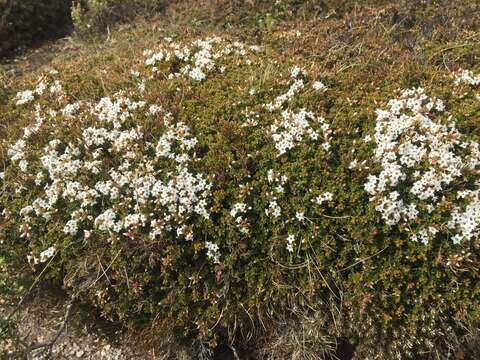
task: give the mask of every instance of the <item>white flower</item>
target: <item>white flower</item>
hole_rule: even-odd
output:
[[[76,102],[78,103],[68,104],[61,110],[62,115],[68,118],[72,117],[79,109],[80,107],[80,103]]]
[[[265,105],[267,109],[271,112],[281,109],[284,104],[292,100],[304,87],[304,83],[302,79],[294,79],[287,92],[283,94],[276,97],[273,102]]]
[[[34,259],[36,260],[35,263],[39,263],[37,262],[43,263],[45,262],[54,256],[56,252],[56,250],[55,246],[52,246],[47,249],[41,252],[40,255],[39,259]]]
[[[314,90],[319,91],[326,91],[327,89],[327,88],[323,83],[319,81],[315,81],[312,86]]]
[[[22,172],[26,172],[27,171],[28,163],[26,160],[22,159],[19,163],[19,167]]]
[[[292,78],[296,78],[301,75],[301,74],[305,72],[299,67],[298,66],[294,66],[291,70],[291,76]]]
[[[207,257],[210,259],[214,259],[212,260],[216,263],[219,263],[221,254],[220,254],[218,245],[209,241],[206,241],[205,243],[205,247],[207,250]]]
[[[246,211],[246,207],[247,207],[245,203],[235,203],[233,207],[230,212],[230,215],[235,218],[238,213],[243,213]]]
[[[50,89],[49,89],[51,94],[58,95],[63,94],[63,88],[60,82],[61,81],[56,80],[50,87]]]
[[[274,218],[276,218],[280,217],[281,213],[281,209],[276,200],[271,200],[269,204],[269,208],[265,210],[267,215],[271,214]]]
[[[162,111],[162,107],[157,105],[151,105],[149,108],[149,112],[151,115],[155,115],[161,112]]]
[[[321,205],[325,202],[332,201],[333,199],[333,194],[329,192],[325,192],[318,196],[317,196],[315,200],[314,200],[316,204]]]
[[[350,169],[355,169],[358,165],[359,164],[357,159],[355,159],[351,161],[348,167]]]
[[[219,66],[218,62],[228,56],[234,55],[243,60],[245,64],[250,65],[254,63],[247,56],[248,52],[256,52],[256,47],[247,47],[243,44],[238,42],[229,43],[225,40],[215,36],[200,40],[193,41],[189,44],[183,44],[177,43],[172,40],[162,45],[160,51],[154,51],[150,50],[143,52],[146,57],[145,65],[151,68],[153,73],[159,73],[159,68],[156,64],[160,62],[166,63],[175,62],[181,67],[178,72],[166,74],[166,79],[171,79],[183,75],[188,77],[196,81],[202,81],[206,79],[208,74],[217,68],[220,73],[224,73],[226,68],[224,65]]]
[[[468,84],[472,86],[476,86],[480,84],[480,75],[474,75],[472,71],[470,70],[461,70],[457,75],[456,74],[455,85],[459,85],[460,83],[464,83]]]
[[[34,100],[34,92],[30,90],[28,90],[21,92],[17,93],[16,98],[16,105],[23,105],[28,103]]]
[[[304,212],[296,212],[296,217],[298,221],[303,222],[305,219]]]
[[[206,75],[205,74],[200,68],[196,67],[189,72],[189,76],[194,80],[199,81],[206,79]]]
[[[479,221],[476,195],[476,191],[456,189],[455,180],[463,177],[468,169],[477,169],[480,165],[479,143],[467,140],[456,130],[454,121],[446,124],[442,121],[435,121],[436,112],[443,112],[445,106],[441,100],[429,97],[422,88],[404,90],[399,99],[393,99],[389,101],[387,110],[378,110],[374,138],[375,147],[374,160],[381,168],[380,173],[369,175],[363,188],[371,195],[370,200],[375,203],[375,209],[380,212],[387,225],[406,224],[409,228],[422,223],[422,210],[429,214],[433,213],[446,194],[453,193],[459,199],[465,198],[470,200],[465,207],[454,206],[448,226],[458,232],[451,238],[455,242],[478,237]],[[429,238],[437,233],[442,228],[438,225],[417,231],[410,236],[412,240],[427,243]],[[462,75],[467,79],[470,74],[466,73]]]
[[[78,224],[76,220],[69,220],[65,225],[63,231],[63,232],[72,236],[76,235],[78,231]]]
[[[118,232],[121,228],[121,224],[115,222],[115,221],[117,217],[116,213],[111,209],[108,209],[98,216],[96,218],[94,222],[95,225],[99,230],[106,231]]]
[[[19,161],[23,159],[25,155],[24,152],[26,148],[26,144],[25,140],[21,139],[18,139],[16,143],[10,146],[7,151],[7,155],[9,156],[11,161],[14,162]]]
[[[295,238],[294,235],[291,234],[287,236],[287,243],[286,248],[291,254],[294,250],[293,246],[295,242]]]
[[[277,120],[271,127],[271,133],[279,156],[284,154],[289,150],[294,148],[297,144],[302,142],[306,136],[313,140],[317,140],[319,135],[318,132],[311,127],[311,123],[320,124],[323,133],[324,145],[328,143],[331,132],[330,128],[323,118],[316,118],[314,114],[303,109],[297,112],[291,112],[287,110],[283,111],[281,115],[281,119]]]

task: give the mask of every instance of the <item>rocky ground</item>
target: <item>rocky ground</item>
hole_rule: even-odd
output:
[[[27,359],[108,359],[117,360],[139,358],[147,358],[143,356],[139,357],[130,350],[126,350],[127,346],[121,346],[120,335],[116,341],[108,340],[84,321],[83,325],[76,317],[77,308],[73,305],[67,315],[67,304],[60,299],[51,297],[32,299],[22,307],[17,314],[19,326],[18,330],[19,336],[23,343],[22,347],[27,349]],[[0,350],[6,358],[19,356],[14,354],[17,349],[18,344],[10,343],[3,344],[4,348]],[[51,346],[46,346],[35,349],[38,345],[51,343]],[[113,341],[119,343],[113,346]],[[6,315],[6,310],[2,315]]]

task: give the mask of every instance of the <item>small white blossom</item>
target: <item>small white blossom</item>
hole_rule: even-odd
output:
[[[304,212],[296,212],[296,219],[301,222],[303,222],[305,219]]]
[[[474,75],[472,71],[470,70],[462,70],[456,75],[455,84],[455,85],[459,85],[460,83],[464,83],[468,84],[472,86],[476,86],[480,85],[480,75]]]
[[[76,220],[69,220],[66,224],[63,230],[63,232],[72,236],[76,235],[78,231],[78,224]]]
[[[205,247],[207,250],[207,257],[211,259],[216,263],[220,263],[220,258],[221,254],[220,254],[218,245],[209,241],[206,241],[205,243]]]
[[[295,242],[295,238],[294,235],[291,234],[287,236],[287,243],[286,248],[288,252],[292,253],[294,251],[294,247],[293,246]]]
[[[16,98],[16,105],[23,105],[33,101],[35,99],[34,96],[34,92],[30,90],[28,90],[21,92],[17,93]]]
[[[327,89],[327,88],[323,83],[319,81],[315,81],[312,86],[314,90],[319,91],[326,91]]]
[[[325,192],[315,198],[315,200],[314,200],[316,204],[321,205],[325,202],[332,201],[333,199],[333,194],[329,192]]]
[[[376,209],[388,225],[405,224],[411,227],[421,224],[423,210],[428,214],[434,213],[439,203],[443,202],[445,194],[456,192],[456,199],[468,199],[466,207],[454,206],[447,227],[458,232],[451,237],[456,244],[463,239],[478,238],[480,223],[478,203],[476,195],[478,191],[456,189],[454,181],[463,177],[467,170],[477,169],[480,165],[480,157],[479,144],[465,139],[457,130],[453,121],[447,124],[435,120],[436,112],[443,112],[445,107],[443,101],[427,96],[422,88],[404,90],[399,99],[393,99],[389,101],[387,110],[378,110],[374,138],[375,147],[374,160],[381,168],[379,174],[369,174],[364,187]],[[412,233],[411,239],[425,244],[439,231],[440,227],[431,226]],[[469,73],[463,73],[460,81],[466,81],[471,77]],[[402,195],[398,192],[401,187]]]
[[[300,68],[301,67],[295,66],[291,69],[291,76],[292,78],[296,78],[300,76],[300,75],[305,72]]]

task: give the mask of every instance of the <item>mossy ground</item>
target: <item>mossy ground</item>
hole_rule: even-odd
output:
[[[173,322],[174,331],[191,335],[188,328],[178,328],[190,323],[192,316],[201,319],[200,332],[219,326],[219,341],[252,348],[276,358],[318,358],[328,351],[345,351],[335,344],[344,341],[354,347],[356,358],[393,358],[396,351],[405,350],[404,342],[427,336],[435,343],[432,349],[422,343],[401,358],[433,358],[451,353],[452,358],[474,358],[478,343],[480,250],[478,242],[471,247],[469,260],[453,271],[445,267],[446,257],[455,252],[445,243],[422,249],[404,240],[399,233],[384,225],[368,201],[363,189],[366,173],[353,173],[346,167],[353,159],[368,160],[371,156],[370,147],[359,141],[374,129],[375,109],[381,108],[402,89],[423,85],[432,95],[443,98],[457,119],[458,128],[472,139],[480,140],[480,105],[474,98],[462,98],[451,92],[452,72],[464,68],[479,72],[480,8],[477,2],[406,2],[396,5],[385,2],[328,2],[320,6],[314,2],[282,2],[278,5],[204,1],[198,11],[189,4],[173,4],[157,19],[147,22],[139,21],[87,42],[76,44],[74,50],[64,49],[36,68],[22,71],[36,55],[32,53],[17,65],[6,67],[0,79],[0,135],[4,140],[0,148],[0,159],[6,164],[6,145],[18,137],[23,127],[31,121],[30,114],[16,108],[11,100],[17,91],[33,87],[39,75],[53,69],[60,71],[58,76],[74,99],[99,99],[135,84],[129,72],[140,65],[142,52],[168,36],[186,41],[215,34],[262,46],[259,65],[254,67],[239,66],[222,77],[214,77],[195,87],[184,86],[183,80],[158,82],[145,96],[147,100],[161,104],[190,126],[201,144],[208,144],[202,166],[216,176],[219,190],[212,205],[219,213],[220,225],[208,230],[232,251],[229,260],[215,276],[229,280],[220,289],[235,289],[224,307],[206,306],[218,293],[210,290],[217,286],[214,276],[194,294],[174,293],[163,320],[154,314],[158,309],[120,287],[114,291],[117,301],[101,310],[117,321],[125,316],[133,328],[148,334],[149,346],[158,345],[158,333]],[[252,244],[244,245],[241,238],[227,230],[228,209],[222,209],[239,197],[238,186],[250,173],[243,160],[251,153],[255,160],[255,188],[262,189],[261,180],[270,168],[298,179],[290,194],[290,216],[315,195],[306,190],[320,188],[336,194],[334,213],[327,215],[315,230],[319,237],[305,252],[302,261],[281,262],[282,247],[273,240],[271,249],[263,245],[271,236],[268,217],[259,218]],[[323,95],[310,91],[300,98],[297,107],[306,107],[327,119],[334,130],[334,154],[327,159],[321,150],[313,147],[301,148],[280,161],[275,161],[275,150],[258,131],[242,128],[242,108],[261,112],[260,106],[286,90],[290,70],[295,64],[305,68],[310,79],[321,79],[329,89]],[[114,265],[116,281],[127,286],[121,269],[129,268],[128,282],[149,282],[149,275],[127,255]],[[193,266],[165,276],[171,287],[182,288],[197,276],[206,276]],[[26,255],[25,243],[18,242],[15,247],[0,247],[0,254],[17,266]],[[91,253],[108,265],[122,247],[113,248]],[[65,267],[51,277],[56,287],[76,264],[64,261]],[[250,195],[258,208],[267,207],[260,193]],[[144,306],[141,316],[132,316],[138,303]],[[0,227],[3,243],[10,241]],[[259,89],[254,96],[248,95],[251,88]],[[259,252],[251,254],[249,246]]]

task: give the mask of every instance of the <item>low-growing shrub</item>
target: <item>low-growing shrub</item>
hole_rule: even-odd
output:
[[[3,215],[0,251],[23,272],[27,268],[97,307],[104,317],[124,325],[164,325],[172,335],[192,341],[206,354],[219,342],[235,346],[271,337],[261,352],[265,358],[327,358],[332,353],[354,353],[357,359],[447,358],[453,353],[473,354],[480,310],[479,265],[479,187],[480,153],[476,123],[480,115],[478,72],[438,72],[435,79],[410,74],[405,91],[387,82],[364,103],[367,85],[342,78],[345,67],[326,76],[315,67],[318,56],[292,60],[275,47],[252,45],[227,38],[213,36],[182,40],[166,37],[140,54],[130,51],[121,66],[100,62],[103,67],[96,74],[44,72],[35,84],[8,100],[5,122],[17,121],[8,133],[8,145],[3,144],[0,201]],[[301,33],[283,31],[270,43],[291,42],[296,52]]]
[[[133,20],[137,15],[149,16],[162,10],[166,4],[166,0],[80,0],[73,3],[71,11],[74,25],[77,32],[83,34],[89,34],[105,30],[109,27],[117,23],[123,23]]]
[[[18,49],[30,46],[40,41],[59,37],[67,33],[71,25],[70,11],[71,0],[0,0],[0,57],[10,55]]]

